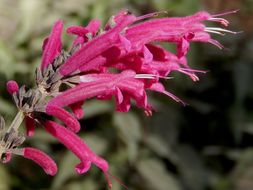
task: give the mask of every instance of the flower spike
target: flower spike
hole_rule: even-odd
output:
[[[84,116],[83,108],[87,99],[95,98],[104,101],[115,98],[116,111],[125,112],[130,111],[132,99],[136,106],[142,109],[147,116],[151,116],[154,109],[148,100],[147,91],[154,91],[165,95],[182,104],[187,105],[183,101],[167,90],[162,82],[171,78],[171,72],[179,72],[189,77],[195,82],[199,80],[197,74],[207,72],[202,70],[192,69],[188,63],[187,56],[192,42],[199,42],[210,43],[221,49],[224,48],[218,41],[212,38],[211,34],[225,35],[239,33],[223,28],[205,26],[205,21],[217,22],[226,27],[229,25],[229,21],[219,17],[237,12],[237,10],[220,14],[212,15],[205,11],[201,11],[189,16],[181,17],[175,17],[153,18],[164,11],[152,13],[138,17],[125,10],[111,17],[105,26],[100,28],[100,21],[93,19],[85,26],[72,26],[67,29],[67,33],[76,36],[69,51],[64,51],[62,47],[61,36],[63,29],[63,22],[59,20],[54,25],[50,34],[44,41],[42,49],[42,59],[40,67],[36,71],[36,88],[28,89],[23,85],[20,89],[16,81],[8,81],[7,90],[12,97],[19,112],[7,129],[4,119],[0,116],[0,161],[6,163],[10,161],[12,154],[20,155],[33,161],[43,168],[48,175],[56,175],[57,167],[54,161],[47,155],[41,151],[31,147],[19,148],[25,140],[25,135],[19,131],[19,127],[24,119],[26,124],[26,136],[31,137],[35,132],[35,124],[42,124],[46,130],[50,134],[78,157],[81,162],[75,166],[76,172],[80,174],[88,172],[92,164],[96,165],[105,175],[109,187],[112,187],[110,176],[124,186],[122,182],[109,173],[109,164],[101,157],[95,154],[89,146],[76,134],[81,126],[78,120]],[[176,46],[175,52],[171,52],[165,49],[159,42],[170,43]],[[64,126],[48,119],[54,117],[63,122]]]

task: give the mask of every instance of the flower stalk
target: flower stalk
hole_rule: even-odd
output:
[[[191,16],[171,18],[153,18],[161,13],[153,13],[137,17],[127,11],[121,11],[116,15],[112,16],[104,28],[100,28],[100,22],[94,19],[89,22],[87,26],[72,26],[67,29],[67,33],[76,36],[69,52],[62,49],[61,35],[63,31],[63,21],[56,21],[50,34],[44,41],[42,49],[43,53],[41,64],[36,71],[36,88],[27,90],[24,86],[19,87],[15,81],[8,81],[7,90],[11,95],[18,110],[17,114],[8,129],[6,129],[4,119],[0,119],[0,160],[5,163],[10,161],[12,154],[20,155],[35,162],[42,167],[47,174],[55,175],[57,171],[57,165],[46,153],[31,147],[18,148],[25,140],[24,135],[19,132],[19,127],[24,119],[27,131],[27,137],[31,137],[34,133],[37,126],[43,126],[47,132],[57,139],[77,156],[80,160],[75,169],[80,174],[88,171],[93,163],[103,171],[110,187],[113,185],[110,180],[109,165],[102,157],[95,154],[92,150],[77,134],[81,127],[78,120],[85,115],[82,108],[86,100],[93,98],[101,100],[115,99],[117,111],[126,112],[131,108],[131,100],[135,101],[137,107],[143,109],[147,116],[152,116],[152,106],[148,101],[147,91],[153,91],[161,93],[184,105],[186,104],[178,97],[166,90],[161,80],[173,79],[168,75],[172,72],[180,72],[191,78],[194,82],[199,80],[197,73],[207,73],[204,71],[190,68],[187,59],[187,54],[190,48],[190,43],[195,42],[211,43],[219,48],[224,48],[221,44],[212,38],[209,33],[213,33],[222,35],[226,33],[236,34],[236,32],[217,27],[206,27],[202,22],[207,21],[217,22],[226,27],[229,23],[226,19],[217,17],[225,14],[210,15],[206,12],[199,12]],[[164,42],[175,44],[177,53],[170,52],[157,43]],[[57,117],[63,124],[63,126],[51,120],[49,116]],[[67,111],[66,106],[73,111]]]
[[[24,113],[22,112],[24,111],[19,110],[19,111],[16,115],[8,129],[7,132],[10,132],[11,130],[18,131],[19,126],[21,125],[25,117]]]

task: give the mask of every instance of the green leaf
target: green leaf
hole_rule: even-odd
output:
[[[162,139],[157,135],[151,135],[147,138],[146,142],[147,146],[149,146],[154,152],[160,156],[168,158],[174,157],[173,156],[171,149],[168,145],[167,142],[163,141],[163,139]]]
[[[17,73],[27,73],[29,70],[29,66],[25,64],[18,62],[17,61],[15,57],[16,50],[14,53],[0,38],[0,72],[6,75],[8,79],[9,78],[13,78],[14,74]]]
[[[14,105],[5,100],[0,97],[0,112],[3,113],[10,115],[14,115],[15,111],[15,109]]]
[[[129,160],[132,161],[136,160],[138,151],[138,144],[141,137],[141,129],[140,122],[137,116],[132,113],[128,112],[129,113],[115,113],[113,119],[114,124],[118,130],[119,134],[121,138],[124,142],[127,145],[128,149]]]
[[[103,154],[106,150],[108,146],[107,140],[97,135],[93,134],[88,134],[90,135],[81,135],[82,138],[95,153],[99,155]]]
[[[159,160],[155,159],[147,159],[145,160],[141,160],[137,165],[137,169],[138,171],[145,181],[145,185],[147,189],[158,190],[180,190],[182,189],[179,184],[179,183],[174,176],[174,175],[166,171],[165,166]]]
[[[8,190],[10,189],[9,176],[8,172],[6,171],[4,166],[2,165],[0,165],[0,189],[3,190]]]
[[[232,179],[235,185],[236,189],[250,190],[253,189],[253,182],[252,184],[253,178],[253,148],[249,148],[242,151],[240,152],[240,156],[237,163],[236,167],[234,169],[232,177],[233,177]]]
[[[208,174],[208,173],[205,168],[203,161],[200,156],[191,146],[187,145],[179,145],[174,149],[176,149],[175,153],[177,158],[175,164],[177,165],[179,173],[180,173],[184,182],[188,187],[189,189],[194,190],[204,190],[208,182],[207,180]]]
[[[99,189],[98,186],[98,182],[94,180],[90,179],[85,179],[81,184],[82,190],[86,189],[89,190],[95,190]],[[77,189],[72,189],[75,190]],[[114,190],[114,187],[113,188]]]
[[[80,162],[78,160],[73,153],[68,151],[69,152],[66,152],[60,161],[59,166],[59,170],[57,175],[55,176],[53,181],[51,187],[52,190],[57,189],[62,189],[59,187],[63,187],[66,181],[70,178],[77,175],[74,170],[75,165]]]
[[[45,11],[46,5],[46,1],[35,1],[27,0],[23,0],[18,2],[18,4],[20,8],[20,16],[21,18],[19,28],[15,35],[15,42],[18,43],[22,43],[26,42],[31,35],[34,30],[35,27],[40,20],[43,15],[43,14]]]
[[[90,101],[85,102],[84,106],[83,106],[85,114],[85,117],[86,119],[89,118],[105,113],[112,111],[112,106],[111,102],[101,101],[94,100],[90,100]]]
[[[32,139],[31,140],[32,142],[49,143],[58,143],[57,139],[48,134],[44,129],[39,128],[37,129],[36,130],[36,131]]]

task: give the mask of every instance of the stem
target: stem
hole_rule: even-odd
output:
[[[9,127],[7,132],[10,132],[12,128],[13,129],[16,131],[17,131],[17,130],[21,124],[25,117],[24,113],[20,110],[15,117],[10,126],[11,127]]]

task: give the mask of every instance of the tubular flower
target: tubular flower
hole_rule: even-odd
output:
[[[210,33],[220,34],[229,33],[237,33],[223,28],[213,27],[208,27],[202,22],[206,21],[217,22],[227,28],[229,21],[219,17],[237,11],[233,11],[213,16],[206,12],[199,12],[191,16],[171,18],[153,18],[160,13],[153,13],[138,17],[126,11],[122,11],[111,17],[104,28],[100,28],[100,20],[91,20],[87,26],[72,26],[67,29],[67,33],[76,36],[70,51],[66,52],[62,49],[61,35],[63,30],[63,21],[56,21],[50,34],[44,41],[42,49],[42,59],[41,64],[36,71],[36,88],[27,90],[24,86],[19,87],[15,81],[8,81],[7,90],[11,95],[19,111],[8,130],[4,126],[4,121],[1,117],[0,126],[0,155],[2,162],[8,162],[11,158],[11,154],[17,154],[32,160],[43,168],[47,174],[54,175],[57,171],[57,166],[51,158],[39,150],[32,148],[18,148],[26,138],[17,130],[24,118],[26,124],[28,137],[33,135],[38,124],[43,125],[48,132],[62,143],[80,159],[80,163],[75,168],[78,173],[84,173],[88,171],[93,163],[103,171],[111,188],[111,183],[109,177],[109,165],[104,159],[96,155],[81,138],[76,135],[81,126],[78,120],[85,115],[82,107],[87,99],[96,98],[100,100],[106,100],[114,98],[116,102],[116,110],[122,112],[128,112],[131,106],[131,100],[135,100],[136,106],[144,110],[147,115],[152,115],[152,106],[148,103],[147,91],[155,91],[168,96],[177,102],[185,103],[174,95],[166,90],[160,80],[170,79],[169,74],[173,72],[179,72],[189,76],[194,82],[199,80],[197,74],[206,72],[190,68],[186,58],[191,42],[205,42],[210,43],[222,49],[224,47],[210,36]],[[160,45],[159,42],[173,43],[176,47],[176,53],[170,52]],[[54,116],[63,122],[64,126],[48,120],[48,116]],[[66,107],[70,108],[72,112],[67,111]]]
[[[96,155],[88,146],[83,140],[74,133],[70,131],[64,127],[52,121],[47,121],[42,125],[44,125],[46,129],[50,134],[56,138],[63,144],[79,158],[81,162],[77,165],[76,166],[75,171],[76,169],[77,173],[82,174],[86,172],[90,169],[92,163],[93,164],[94,164],[104,172],[108,180],[108,184],[110,185],[111,183],[108,177],[108,172],[109,166],[107,162],[102,158]]]

